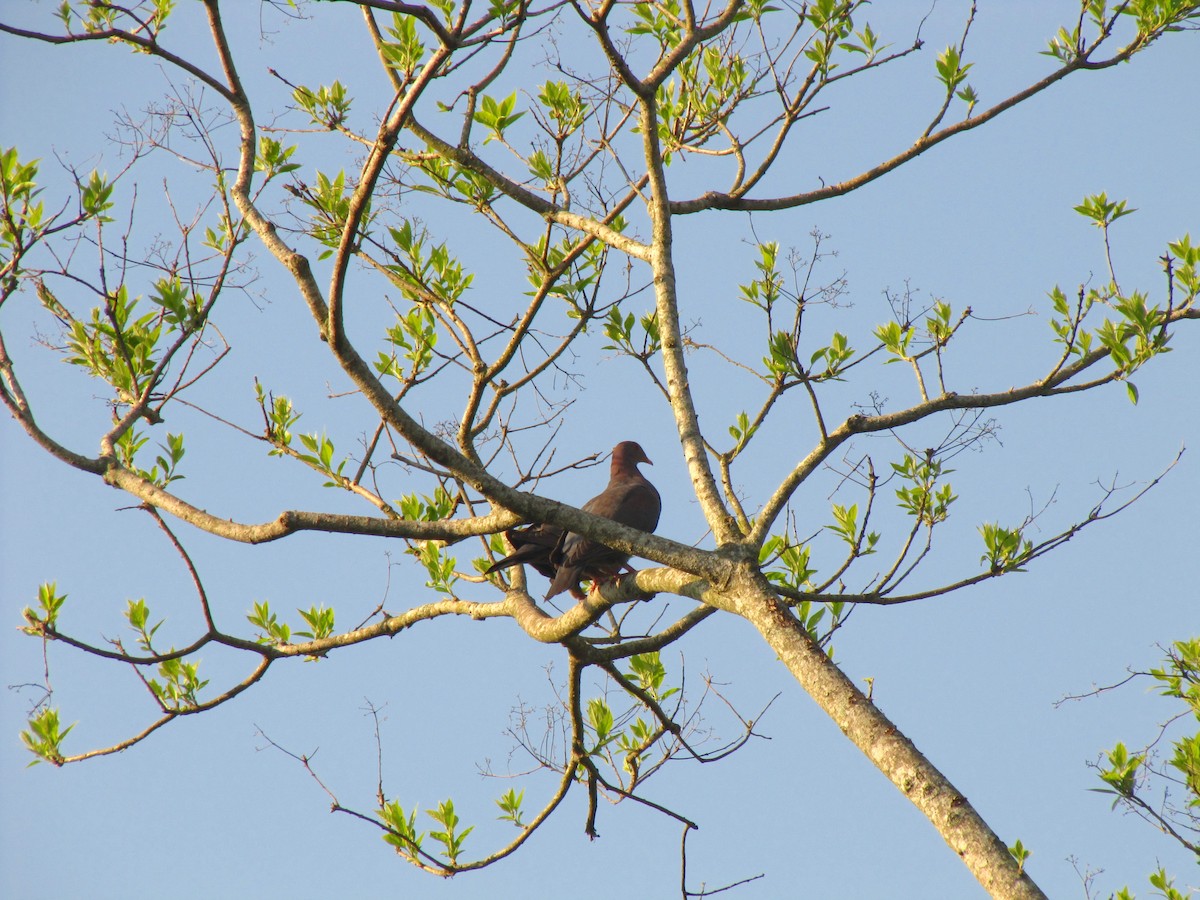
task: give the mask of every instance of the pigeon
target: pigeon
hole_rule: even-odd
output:
[[[638,463],[653,464],[639,444],[626,440],[615,446],[612,453],[610,482],[604,491],[584,504],[583,510],[645,532],[654,532],[662,510],[660,494],[638,469]],[[548,563],[556,569],[546,600],[568,590],[576,597],[583,596],[579,585],[582,580],[598,581],[616,576],[627,564],[630,554],[614,549],[573,532],[565,532],[548,556]]]
[[[554,579],[558,569],[550,560],[550,555],[563,536],[564,530],[548,524],[536,524],[525,527],[508,530],[505,535],[510,544],[515,548],[513,553],[500,559],[483,571],[487,575],[500,570],[522,564],[528,564],[548,579]]]

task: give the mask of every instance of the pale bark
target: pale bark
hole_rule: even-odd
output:
[[[771,594],[759,575],[740,582],[732,603],[737,613],[754,625],[798,682],[870,761],[920,810],[991,896],[1008,900],[1029,900],[1046,897],[1013,857],[1005,845],[964,796],[830,659],[809,635],[793,614]]]

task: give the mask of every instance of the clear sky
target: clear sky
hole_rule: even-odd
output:
[[[478,775],[528,768],[505,731],[522,703],[540,716],[566,672],[562,651],[532,643],[510,622],[439,621],[311,663],[277,664],[256,688],[214,712],[175,723],[127,752],[59,769],[33,765],[17,737],[43,674],[42,645],[16,631],[43,580],[70,595],[65,628],[96,643],[123,633],[125,600],[145,597],[172,642],[187,643],[200,627],[186,574],[150,521],[127,497],[47,457],[9,420],[0,430],[0,754],[0,896],[30,898],[407,896],[447,898],[677,896],[679,827],[632,803],[601,807],[597,842],[584,836],[582,790],[513,859],[443,882],[399,861],[370,826],[328,812],[329,799],[295,762],[269,747],[259,731],[296,753],[315,753],[315,769],[345,805],[370,811],[378,776],[370,703],[383,707],[384,788],[408,808],[453,797],[477,853],[505,836],[491,800],[514,783]],[[1158,663],[1161,645],[1197,634],[1193,512],[1200,507],[1197,336],[1182,328],[1171,352],[1138,376],[1138,406],[1118,387],[999,412],[1000,440],[954,459],[955,523],[926,575],[929,584],[979,571],[979,521],[1015,521],[1054,498],[1040,525],[1047,536],[1087,512],[1104,484],[1137,485],[1155,477],[1185,444],[1191,448],[1161,486],[1116,519],[1089,529],[1028,572],[925,603],[858,610],[835,641],[836,659],[950,778],[1005,840],[1031,847],[1030,872],[1051,897],[1085,897],[1081,872],[1098,870],[1093,897],[1128,884],[1145,897],[1145,876],[1161,863],[1189,884],[1198,881],[1190,855],[1133,817],[1111,812],[1089,763],[1119,740],[1140,747],[1173,709],[1142,686],[1056,707],[1056,701]],[[1130,64],[1077,76],[850,196],[776,216],[693,216],[675,225],[684,309],[699,341],[731,340],[746,359],[758,358],[735,296],[754,271],[748,230],[805,252],[814,228],[839,255],[822,263],[819,278],[847,277],[849,307],[819,314],[862,346],[888,313],[883,293],[912,289],[975,311],[954,364],[959,390],[1001,390],[1033,375],[1049,357],[1046,291],[1104,277],[1100,234],[1071,208],[1101,190],[1139,210],[1112,229],[1121,277],[1163,301],[1157,256],[1187,231],[1200,237],[1200,132],[1192,94],[1200,72],[1200,36],[1170,35]],[[917,811],[844,739],[745,623],[720,614],[663,656],[697,691],[708,674],[743,714],[754,715],[778,693],[748,747],[718,765],[674,764],[646,785],[646,794],[701,824],[688,843],[689,886],[717,886],[766,873],[727,897],[976,897],[983,891]],[[0,143],[41,159],[48,209],[69,195],[59,158],[81,168],[120,169],[112,121],[188,83],[155,61],[110,46],[50,47],[3,37],[0,41]],[[397,542],[304,534],[261,547],[233,546],[180,526],[225,627],[252,633],[243,616],[258,599],[285,611],[328,603],[347,627],[383,603],[391,613],[432,599]],[[323,399],[344,389],[284,274],[261,252],[258,281],[229,300],[221,322],[236,350],[217,382],[239,424],[257,428],[251,377],[309,402],[302,430],[328,429],[348,446],[365,426],[353,399]],[[925,24],[923,53],[830,94],[834,109],[809,121],[782,171],[804,188],[846,177],[906,147],[938,107],[933,58],[960,34],[968,3],[939,2]],[[689,543],[706,539],[668,413],[629,362],[599,353],[578,360],[578,392],[559,437],[564,457],[604,451],[623,438],[642,442],[666,505],[659,533]],[[290,102],[266,67],[306,84],[340,78],[358,95],[364,124],[381,89],[354,10],[336,5],[308,7],[320,24],[290,22],[254,3],[228,3],[227,17],[264,122]],[[287,507],[368,512],[225,430],[194,414],[178,419],[189,438],[182,495],[217,515],[263,523]],[[130,670],[50,646],[50,672],[73,752],[114,742],[150,724],[156,711]],[[0,324],[44,425],[70,447],[91,454],[105,417],[98,390],[39,345],[35,297],[18,296],[0,310]],[[1043,42],[1072,17],[1072,3],[982,2],[968,47],[985,106],[1050,71]],[[812,443],[812,424],[800,414],[758,450],[741,486],[758,502]],[[705,422],[715,432],[756,401],[709,356],[688,358]],[[161,180],[169,176],[176,208],[191,208],[186,166],[155,157],[137,179],[141,234],[171,231]],[[467,252],[479,294],[515,289],[499,247],[483,244]],[[900,2],[869,11],[874,29],[902,46],[926,7]],[[805,535],[828,523],[835,476],[807,485],[795,510]],[[845,386],[843,416],[875,388],[908,403],[912,386],[879,371]],[[558,478],[546,493],[579,504],[603,484],[602,468]],[[53,3],[3,3],[3,20],[53,29]],[[186,3],[166,42],[207,56]],[[242,673],[246,662],[211,652],[203,663],[215,681]],[[704,707],[719,738],[734,737],[736,725],[713,698]],[[550,786],[537,777],[523,781],[531,809]],[[685,195],[696,172],[681,163],[670,174]],[[689,603],[657,598],[679,616]]]

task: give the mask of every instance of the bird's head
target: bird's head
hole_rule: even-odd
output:
[[[611,469],[614,474],[621,472],[636,471],[637,464],[642,463],[653,465],[643,449],[636,441],[623,441],[615,446],[612,452]]]

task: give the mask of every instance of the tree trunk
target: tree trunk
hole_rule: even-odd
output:
[[[771,596],[766,586],[753,583],[745,590],[732,590],[738,613],[752,623],[802,686],[860,750],[925,815],[992,897],[1016,900],[1046,899],[1044,894],[1013,858],[1006,846],[960,792],[949,781],[844,674],[808,634],[793,613]]]

